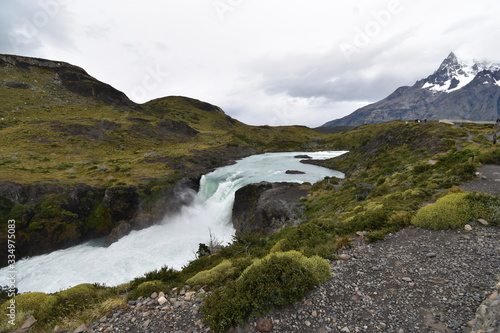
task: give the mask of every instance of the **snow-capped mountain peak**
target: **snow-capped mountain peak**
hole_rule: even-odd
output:
[[[480,73],[486,70],[492,72],[500,70],[500,64],[487,61],[478,61],[466,62],[458,59],[452,51],[447,58],[443,61],[438,69],[431,75],[424,80],[423,89],[428,89],[433,92],[444,92],[449,93],[461,89],[474,80],[475,77]],[[500,85],[500,81],[494,80],[492,83]]]

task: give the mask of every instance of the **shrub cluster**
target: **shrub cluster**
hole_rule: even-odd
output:
[[[493,224],[500,225],[500,198],[496,196],[492,196],[484,193],[474,192],[470,193],[464,192],[459,193],[452,193],[440,198],[434,203],[421,208],[412,219],[412,224],[419,227],[437,230],[440,229],[452,229],[462,227],[470,221],[479,218],[483,218]]]
[[[262,259],[256,260],[253,264],[246,268],[238,279],[230,282],[207,297],[201,309],[205,320],[213,331],[220,332],[227,331],[232,325],[241,324],[251,315],[263,315],[273,308],[280,308],[293,303],[303,298],[308,291],[312,290],[314,286],[325,281],[331,277],[328,261],[316,256],[308,258],[296,251],[288,252],[279,252],[270,254]]]
[[[149,281],[143,282],[136,287],[129,295],[129,299],[135,300],[142,296],[144,297],[149,296],[154,292],[158,292],[161,291],[165,292],[165,293],[169,291],[169,287],[165,282],[158,280],[152,280],[154,281]]]
[[[424,228],[432,229],[436,230],[441,229],[454,229],[462,227],[472,218],[472,216],[466,200],[466,193],[453,193],[438,199],[435,203],[425,206],[418,210],[418,211],[411,221],[413,225]]]
[[[83,313],[100,303],[115,296],[111,289],[99,286],[88,284],[81,284],[71,288],[51,295],[40,292],[27,293],[18,295],[13,298],[16,306],[16,326],[20,325],[29,315],[33,315],[37,320],[37,327],[41,329],[53,327],[55,323],[60,321],[64,318],[70,318],[79,313]],[[3,303],[0,313],[6,319],[6,310],[10,300]],[[0,324],[0,332],[6,331],[6,327]],[[12,329],[10,323],[8,329]]]

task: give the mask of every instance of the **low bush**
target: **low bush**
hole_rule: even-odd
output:
[[[480,163],[485,164],[495,164],[500,165],[500,149],[497,149],[489,151],[482,153],[480,153],[477,158]]]
[[[485,193],[479,192],[474,192],[466,194],[465,198],[468,202],[471,208],[474,218],[482,218],[486,220],[491,224],[496,225],[500,225],[500,196],[493,196]]]
[[[453,193],[438,199],[435,203],[425,206],[418,210],[416,214],[411,221],[412,224],[419,227],[437,230],[442,229],[451,229],[463,227],[473,216],[470,206],[466,198],[467,193]]]
[[[32,315],[40,322],[48,322],[53,316],[58,304],[58,300],[56,296],[50,295],[40,292],[34,292],[32,293],[27,293],[19,295],[13,298],[13,303],[14,301],[16,314],[15,316],[16,326],[12,326],[11,324],[7,324],[12,328],[23,323],[26,318],[30,315]],[[8,308],[10,301],[6,301],[2,306],[2,319],[8,318],[9,311]],[[1,325],[0,327],[2,331],[7,328]],[[7,322],[7,320],[3,320],[3,322]],[[5,330],[6,333],[9,330]]]
[[[154,280],[152,281],[147,281],[142,283],[129,294],[129,299],[134,300],[135,300],[142,296],[143,297],[149,297],[152,293],[156,292],[160,292],[162,291],[166,294],[169,290],[169,286],[165,283],[159,280]]]
[[[186,281],[187,284],[193,286],[198,286],[219,284],[224,282],[227,279],[235,274],[236,269],[232,264],[230,260],[224,260],[219,264],[211,269],[202,271],[198,273]]]
[[[263,315],[273,308],[280,308],[299,300],[316,285],[331,277],[330,268],[327,261],[317,256],[308,258],[296,251],[272,253],[262,259],[256,261],[244,270],[240,277],[235,281],[230,282],[207,297],[201,309],[205,320],[213,331],[220,332],[226,331],[233,325],[241,324],[251,315]]]

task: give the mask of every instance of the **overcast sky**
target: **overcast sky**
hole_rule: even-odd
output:
[[[82,67],[92,76],[117,88],[139,103],[164,96],[179,95],[195,98],[220,106],[227,114],[249,124],[289,125],[300,124],[314,127],[346,115],[367,104],[380,100],[402,85],[410,85],[434,72],[445,57],[453,50],[459,58],[500,60],[500,19],[500,1],[496,0],[380,0],[340,1],[320,0],[98,0],[0,0],[0,53],[24,55],[63,61]]]

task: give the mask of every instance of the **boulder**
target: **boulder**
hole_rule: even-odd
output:
[[[305,174],[305,172],[298,170],[288,170],[284,173],[289,174]]]
[[[262,183],[248,185],[236,191],[232,214],[232,221],[237,233],[243,233],[262,232],[265,234],[270,234],[287,225],[296,225],[301,222],[301,211],[302,207],[298,201],[303,197],[307,196],[308,190],[303,188],[303,185],[292,183],[278,183],[260,182]]]

